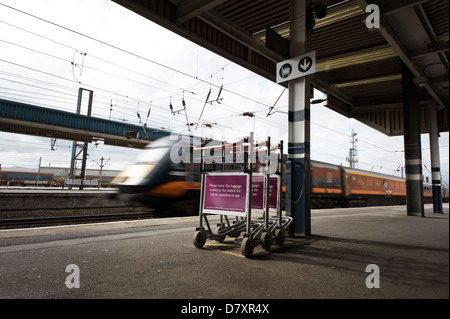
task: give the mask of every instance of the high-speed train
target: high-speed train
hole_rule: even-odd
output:
[[[178,212],[182,212],[187,215],[197,214],[200,192],[200,168],[199,164],[188,163],[183,162],[177,163],[171,160],[171,152],[181,152],[183,147],[191,152],[192,147],[198,143],[187,142],[183,139],[179,140],[168,137],[163,137],[153,142],[146,147],[138,157],[134,163],[118,174],[112,182],[112,186],[119,188],[119,195],[131,201],[136,201],[155,209],[156,213],[162,212],[170,214],[170,210]]]
[[[153,208],[158,212],[169,214],[176,211],[191,215],[198,213],[198,207],[200,196],[200,164],[193,161],[192,153],[195,145],[199,145],[200,141],[189,142],[188,138],[179,140],[168,137],[163,137],[150,144],[139,156],[133,164],[117,175],[111,184],[119,189],[119,195],[134,201],[138,201]],[[357,169],[353,169],[321,162],[311,161],[311,208],[350,207],[361,206],[402,205],[406,203],[406,186],[403,178]],[[424,202],[432,203],[432,191],[431,184],[424,183]],[[188,154],[182,154],[183,150],[190,153],[188,161],[173,162],[173,157],[179,158]]]

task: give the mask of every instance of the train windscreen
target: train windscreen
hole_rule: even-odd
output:
[[[149,148],[144,150],[137,158],[136,164],[158,163],[167,152],[169,151],[170,147],[151,147]]]

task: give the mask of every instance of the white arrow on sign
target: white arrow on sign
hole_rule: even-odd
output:
[[[312,60],[309,56],[305,56],[307,57],[302,58],[299,63],[298,66],[300,72],[307,72],[312,65]]]

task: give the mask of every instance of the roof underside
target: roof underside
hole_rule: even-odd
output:
[[[401,64],[405,64],[409,68],[420,85],[419,96],[422,117],[421,122],[422,133],[428,132],[428,107],[436,106],[438,110],[438,124],[440,132],[449,130],[449,93],[448,89],[449,45],[449,2],[441,0],[371,0],[381,8],[380,28],[369,30],[365,24],[366,16],[365,9],[368,4],[365,0],[326,0],[328,15],[322,19],[315,18],[315,25],[311,35],[310,51],[315,50],[317,60],[316,73],[310,77],[314,87],[328,95],[327,106],[339,113],[359,120],[387,135],[403,135],[402,80]],[[276,64],[289,58],[289,0],[112,0],[119,4],[220,55],[275,82]],[[276,42],[272,41],[274,33]]]

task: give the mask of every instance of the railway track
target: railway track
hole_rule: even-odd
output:
[[[138,219],[148,219],[157,217],[152,211],[145,211],[143,212],[113,213],[101,214],[78,215],[68,216],[56,216],[34,217],[6,218],[0,219],[0,229],[34,227],[38,227],[54,225],[59,225],[78,224],[102,222]]]

